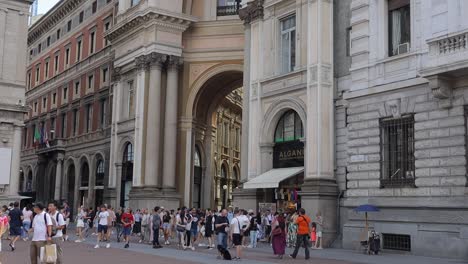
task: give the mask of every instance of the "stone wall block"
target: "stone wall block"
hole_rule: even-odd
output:
[[[359,166],[356,164],[349,164],[347,167],[348,172],[359,172],[360,170],[359,171]]]
[[[426,140],[416,140],[415,143],[415,149],[424,149],[436,147],[439,147],[440,143],[440,140],[438,139],[430,139]]]
[[[404,196],[429,196],[430,194],[430,188],[426,187],[422,187],[420,188],[402,188],[401,191],[401,195]]]
[[[367,156],[367,161],[372,162],[380,162],[381,158],[380,154],[370,154],[368,155]]]
[[[419,159],[415,161],[415,164],[416,168],[421,168],[434,167],[439,166],[440,160],[441,159],[434,159],[428,158],[430,159]]]
[[[380,174],[381,176],[380,170],[378,171],[373,171],[369,172],[369,179],[380,179]]]
[[[372,196],[380,196],[393,197],[394,195],[394,189],[388,188],[386,189],[369,189],[369,195]]]
[[[450,149],[446,147],[445,148],[441,148],[433,149],[430,150],[430,156],[433,157],[445,157],[450,156]]]
[[[357,189],[358,187],[358,181],[348,181],[347,184],[347,188],[352,189]]]
[[[356,139],[350,140],[348,142],[348,146],[351,147],[365,146],[369,145],[369,141],[368,138],[364,138],[360,139]]]
[[[463,116],[464,114],[464,107],[462,106],[455,106],[451,108],[448,111],[449,116]]]
[[[429,137],[429,130],[424,130],[422,131],[416,131],[414,134],[415,140],[428,139]]]
[[[446,137],[450,136],[450,129],[448,128],[443,128],[441,129],[431,129],[429,132],[429,136],[432,138]]]
[[[430,176],[430,168],[417,168],[415,171],[415,176],[418,177],[426,177]]]
[[[358,181],[359,188],[379,188],[380,186],[380,180],[362,180]]]
[[[361,189],[351,189],[346,191],[346,196],[351,197],[367,197],[369,194],[369,190]]]
[[[464,196],[466,191],[466,187],[462,186],[457,186],[455,187],[451,187],[450,190],[450,194],[453,196]]]
[[[466,182],[466,177],[464,176],[451,176],[449,177],[442,177],[441,180],[440,184],[443,186],[465,186]]]
[[[366,105],[352,106],[348,107],[347,112],[350,115],[358,114],[360,113],[367,112],[368,110],[368,105],[364,104]]]
[[[414,124],[414,128],[416,131],[423,130],[438,128],[439,126],[439,120],[428,120],[430,121],[417,122]]]
[[[462,146],[465,144],[465,140],[464,136],[453,136],[455,137],[443,138],[439,139],[439,143],[438,145],[442,147],[445,146]]]
[[[445,118],[449,116],[449,111],[446,109],[440,109],[433,111],[429,112],[429,119],[438,119]]]
[[[429,158],[431,157],[430,150],[428,149],[425,149],[421,150],[416,150],[414,154],[415,158],[418,159],[422,159]]]
[[[348,164],[347,159],[338,159],[336,165],[339,166],[347,166]]]
[[[351,131],[356,130],[367,129],[369,127],[369,123],[366,121],[362,122],[353,122],[348,124],[348,130]]]
[[[433,110],[438,109],[438,105],[436,101],[431,101],[427,102],[419,103],[415,104],[415,108],[414,111],[417,112],[425,112]]]
[[[435,188],[431,188],[430,191],[431,196],[446,196],[450,195],[450,188],[446,187],[437,187]]]
[[[350,180],[354,180],[369,179],[369,172],[349,172],[347,175],[347,179]]]
[[[437,167],[435,168],[430,168],[430,176],[434,177],[435,176],[446,176],[450,175],[450,168],[444,167]]]
[[[378,145],[375,145],[371,146],[359,147],[358,150],[359,154],[365,154],[380,153],[380,146]]]
[[[453,157],[445,158],[440,159],[440,166],[461,166],[466,164],[466,158],[462,156],[457,156]]]
[[[353,130],[355,131],[349,131],[347,134],[349,139],[353,139],[360,138],[359,133],[359,131],[357,130]]]
[[[378,128],[371,128],[367,129],[358,131],[359,137],[366,137],[379,136],[380,134],[380,129]]]
[[[427,121],[429,117],[428,118],[428,113],[426,112],[422,112],[424,113],[416,113],[414,116],[414,118],[415,122],[426,121]]]
[[[365,171],[380,170],[380,163],[372,163],[368,162],[370,163],[359,164],[358,167],[360,171]]]
[[[440,184],[440,178],[438,177],[423,177],[421,178],[416,178],[415,182],[416,186],[421,187],[439,186]]]
[[[461,155],[465,155],[466,151],[466,148],[463,146],[457,146],[455,147],[450,147],[450,155],[455,156]]]
[[[454,117],[450,117],[439,120],[439,127],[445,127],[460,126],[464,126],[465,122],[464,117],[462,116],[458,116]]]
[[[454,136],[465,135],[465,130],[467,129],[463,126],[459,126],[455,127],[452,127],[448,130],[450,130],[450,136]]]
[[[368,138],[369,142],[369,145],[378,144],[380,144],[380,137],[378,136],[376,137],[370,137]]]
[[[457,167],[451,167],[450,170],[450,175],[455,176],[460,176],[458,175],[465,176],[466,174],[466,167],[464,166],[459,166]]]

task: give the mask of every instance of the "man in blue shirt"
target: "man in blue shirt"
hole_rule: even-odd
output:
[[[19,208],[19,202],[15,202],[14,204],[14,208],[10,211],[8,216],[9,218],[10,228],[11,242],[9,245],[12,251],[16,250],[15,249],[15,245],[16,241],[20,238],[21,234],[22,223],[23,217],[22,211]]]

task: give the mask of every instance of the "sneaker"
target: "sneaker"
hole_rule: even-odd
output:
[[[94,245],[96,246],[93,248],[97,249],[101,247],[99,245]]]
[[[106,248],[110,248],[111,244],[110,246],[110,243],[107,243]]]
[[[193,252],[195,249],[195,247],[192,246],[191,249]]]
[[[129,248],[129,244],[125,244],[124,248]]]
[[[139,243],[142,243],[142,240],[139,240]]]
[[[79,243],[82,242],[82,241],[78,239],[79,240],[75,240],[75,243]]]
[[[295,259],[295,257],[291,255],[289,255],[290,258]]]
[[[9,245],[11,249],[11,251],[14,251],[15,250],[15,246],[14,246],[11,244],[9,244]]]

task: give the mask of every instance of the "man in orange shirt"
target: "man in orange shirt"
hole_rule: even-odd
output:
[[[295,259],[301,246],[304,245],[305,251],[305,258],[306,260],[310,258],[309,249],[309,241],[310,229],[311,219],[305,214],[305,210],[301,207],[298,211],[299,216],[297,218],[295,222],[298,226],[297,235],[297,239],[294,251],[292,255],[289,256],[294,259]]]

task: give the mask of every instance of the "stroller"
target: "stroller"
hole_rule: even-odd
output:
[[[368,239],[363,241],[361,241],[361,245],[364,249],[364,253],[378,255],[378,254],[380,250],[380,235],[376,232],[373,230],[368,232]]]

